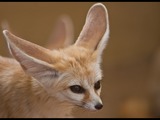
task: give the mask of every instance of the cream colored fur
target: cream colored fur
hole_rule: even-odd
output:
[[[91,110],[96,110],[94,106],[98,103],[102,104],[102,101],[100,97],[101,89],[95,90],[94,86],[96,82],[102,79],[102,72],[100,68],[100,60],[102,52],[108,40],[109,31],[108,18],[108,14],[106,9],[104,5],[99,2],[91,7],[87,15],[86,22],[75,44],[65,48],[57,50],[50,50],[30,42],[22,39],[14,35],[10,32],[8,30],[4,30],[3,33],[6,39],[10,52],[15,59],[0,57],[0,117],[9,117],[16,118],[20,117],[25,118],[25,117],[30,118],[38,117],[49,118],[61,118],[72,117],[71,112],[74,107],[79,106]],[[78,94],[71,92],[70,87],[73,85],[79,85],[85,88],[86,92],[82,94]]]

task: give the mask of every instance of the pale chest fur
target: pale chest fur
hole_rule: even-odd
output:
[[[39,103],[35,104],[37,103],[34,104],[34,108],[28,113],[25,114],[26,117],[39,118],[65,118],[72,117],[71,114],[71,112],[72,108],[66,104],[64,103],[60,103],[49,101],[45,103]]]
[[[68,106],[65,106],[67,105],[62,103],[62,104],[55,102],[51,102],[51,101],[46,103],[42,103],[38,101],[36,101],[38,102],[27,106],[27,104],[23,105],[23,107],[15,101],[15,103],[9,103],[10,107],[6,107],[1,104],[1,105],[0,109],[2,110],[0,114],[0,117],[15,118],[63,118],[72,117],[71,114],[71,112],[72,108]],[[2,103],[5,104],[6,106],[6,103]]]
[[[57,100],[54,98],[50,98],[44,99],[46,98],[40,98],[40,96],[33,96],[33,94],[29,95],[26,91],[25,93],[21,88],[20,92],[19,92],[13,90],[9,92],[9,89],[8,91],[9,93],[5,92],[5,95],[1,93],[0,96],[0,117],[19,118],[62,118],[71,117],[70,114],[71,114],[72,106],[65,102],[61,102]],[[1,90],[0,92],[2,92]]]

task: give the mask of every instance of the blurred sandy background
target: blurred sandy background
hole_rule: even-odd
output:
[[[107,47],[104,52],[103,56],[103,60],[102,67],[104,75],[103,80],[102,96],[104,107],[102,110],[96,112],[92,112],[84,110],[80,108],[75,109],[75,117],[89,117],[93,118],[98,117],[104,118],[113,117],[160,117],[160,47],[160,3],[156,2],[103,2],[106,6],[108,10],[109,14],[110,26],[110,38]],[[25,39],[33,42],[42,46],[45,45],[50,35],[56,21],[59,16],[64,14],[68,14],[73,21],[74,25],[75,37],[75,41],[78,36],[83,26],[88,9],[95,3],[93,2],[21,2],[0,2],[0,22],[6,20],[9,22],[10,26],[16,35]],[[9,56],[7,46],[1,31],[0,34],[0,55],[5,56]]]

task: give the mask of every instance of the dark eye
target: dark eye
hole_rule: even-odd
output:
[[[94,86],[95,89],[97,90],[101,87],[100,82],[101,81],[97,81]]]
[[[85,91],[86,90],[82,87],[78,85],[72,85],[74,86],[70,86],[71,91],[75,93],[84,93]]]

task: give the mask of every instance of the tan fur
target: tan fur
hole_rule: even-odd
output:
[[[13,59],[10,59],[1,57],[0,60],[1,61],[0,66],[0,86],[1,84],[0,91],[0,110],[2,109],[4,110],[0,112],[0,117],[31,117],[29,116],[36,117],[67,117],[66,114],[69,114],[72,107],[69,103],[62,103],[53,98],[50,98],[46,92],[39,84],[39,83],[29,76],[23,72],[23,71],[19,63]],[[88,53],[90,53],[90,52],[83,48],[79,48],[82,52],[79,53],[79,51],[77,47],[73,46],[73,47],[68,48],[64,51],[62,50],[61,49],[59,53],[61,57],[56,61],[63,61],[54,65],[57,69],[61,71],[65,71],[67,70],[75,76],[72,77],[77,78],[79,77],[80,80],[86,80],[85,78],[89,76],[94,77],[92,72],[90,68],[86,68],[85,66],[90,66],[90,63],[95,61],[95,58],[91,59],[92,55]],[[58,86],[55,88],[58,92],[59,88],[66,88],[65,83],[69,81],[71,79],[67,79],[63,81],[64,84],[59,83],[59,85],[65,85],[63,86]],[[70,56],[63,56],[63,54],[67,54]],[[9,111],[15,111],[14,114],[11,112]],[[17,106],[19,106],[17,111],[16,108]],[[61,111],[63,108],[63,112]],[[10,96],[15,96],[13,97]],[[57,107],[55,106],[58,105]],[[64,115],[62,114],[65,113]]]
[[[71,113],[72,109],[76,106],[80,106],[92,110],[97,110],[96,105],[98,104],[102,104],[100,97],[100,93],[101,89],[95,91],[94,86],[95,83],[102,78],[102,72],[100,68],[100,61],[101,55],[98,53],[102,51],[103,48],[99,44],[101,41],[106,44],[108,37],[108,27],[105,26],[97,32],[92,34],[98,34],[94,36],[99,36],[95,42],[94,40],[94,44],[89,45],[90,41],[91,43],[92,36],[84,35],[84,30],[82,30],[81,35],[89,40],[80,39],[73,45],[69,46],[69,47],[57,50],[50,50],[20,38],[14,35],[10,32],[6,30],[3,31],[5,37],[9,48],[10,52],[15,59],[0,57],[0,117],[16,118],[21,117],[25,118],[32,117],[32,118],[37,117],[51,118],[52,117],[56,118],[71,117]],[[107,25],[108,20],[107,16],[107,12],[104,6],[100,3],[95,5],[89,10],[88,16],[92,15],[94,19],[98,13],[105,17],[99,18],[95,23],[97,24],[88,24],[92,28],[97,28],[100,19],[105,19],[101,21],[104,21],[103,25]],[[83,87],[87,91],[84,93],[78,94],[71,91],[70,86],[79,85]],[[84,44],[84,40],[88,46],[81,44],[81,40]],[[85,32],[92,33],[92,29]],[[93,20],[87,17],[86,21]],[[95,46],[99,46],[99,47],[95,49]],[[106,39],[103,39],[105,35]]]
[[[70,108],[72,108],[69,103],[62,103],[53,98],[50,98],[44,89],[40,86],[38,82],[32,79],[31,77],[24,73],[18,62],[12,59],[8,59],[4,58],[1,57],[0,62],[1,60],[0,67],[0,94],[0,117],[67,117],[66,114],[70,112]],[[63,112],[60,111],[63,109]],[[18,108],[17,110],[17,106],[19,106]]]

